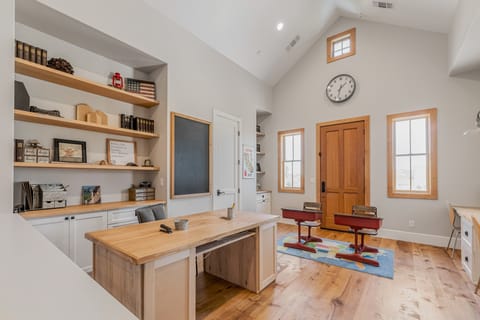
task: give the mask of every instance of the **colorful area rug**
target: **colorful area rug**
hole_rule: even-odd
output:
[[[277,240],[277,251],[283,253],[295,256],[341,267],[392,279],[393,279],[394,270],[393,266],[394,258],[394,253],[392,250],[379,248],[379,253],[363,253],[362,256],[379,261],[380,267],[377,267],[362,263],[341,259],[335,257],[336,253],[354,253],[353,249],[349,247],[349,243],[322,238],[323,242],[313,242],[306,244],[316,249],[316,253],[313,253],[298,249],[283,247],[284,242],[297,242],[297,234],[290,233]]]

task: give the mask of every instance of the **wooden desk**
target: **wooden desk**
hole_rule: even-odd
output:
[[[158,231],[161,223],[174,227],[173,218],[137,225],[86,234],[86,238],[93,242],[94,254],[93,277],[98,282],[140,319],[195,319],[195,257],[199,254],[208,253],[205,257],[205,271],[257,293],[276,279],[276,223],[279,217],[273,215],[249,212],[238,212],[234,220],[225,220],[226,210],[220,210],[181,217],[189,220],[189,229],[185,231],[174,231],[171,235]]]
[[[301,236],[301,226],[302,222],[320,220],[322,217],[322,212],[317,210],[294,209],[286,208],[282,208],[282,217],[295,220],[297,226],[298,234],[296,243],[292,243],[284,242],[284,246],[292,248],[306,251],[316,253],[316,249],[305,245],[305,243],[310,242],[323,242],[320,238],[310,236],[310,230],[308,236]],[[304,240],[304,242],[301,241]]]
[[[454,209],[461,219],[461,259],[463,268],[471,280],[475,283],[477,283],[480,276],[480,235],[476,234],[473,228],[472,217],[476,217],[477,220],[480,221],[480,208],[476,207],[468,207],[453,205]]]

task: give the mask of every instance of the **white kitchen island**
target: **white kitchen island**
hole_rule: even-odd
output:
[[[19,320],[27,319],[50,320],[94,320],[99,319],[132,320],[137,318],[98,284],[77,266],[48,240],[44,237],[19,215],[9,214],[0,214],[0,250],[2,259],[0,265],[0,319]]]

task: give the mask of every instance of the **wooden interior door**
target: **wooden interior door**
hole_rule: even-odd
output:
[[[316,137],[320,142],[319,150],[320,162],[320,201],[322,204],[323,216],[322,227],[331,229],[344,230],[349,228],[334,224],[334,213],[351,213],[352,206],[356,204],[365,204],[365,121],[355,121],[351,122],[331,125],[321,126],[319,131],[320,137]]]

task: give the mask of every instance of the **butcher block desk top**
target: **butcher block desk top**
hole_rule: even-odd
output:
[[[225,219],[228,210],[224,209],[185,216],[172,218],[135,225],[106,230],[87,233],[85,237],[97,245],[103,246],[125,257],[136,264],[143,264],[154,260],[162,256],[183,250],[196,247],[234,234],[254,228],[264,224],[278,221],[280,216],[253,212],[237,211],[234,219],[230,220]],[[174,220],[180,218],[189,220],[188,230],[180,231],[175,230],[170,234],[159,231],[161,224],[165,224],[174,229]]]
[[[480,207],[470,207],[453,205],[453,206],[460,217],[465,218],[471,222],[472,220],[472,216],[475,216],[478,221],[480,221]]]

